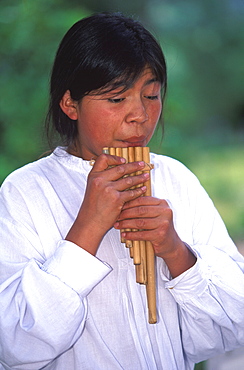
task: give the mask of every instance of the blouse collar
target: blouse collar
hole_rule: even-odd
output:
[[[60,147],[60,146],[55,149],[51,155],[54,158],[65,166],[71,169],[76,170],[82,170],[89,173],[92,168],[92,166],[91,161],[85,160],[79,157],[73,155],[67,152],[67,148],[65,147]]]

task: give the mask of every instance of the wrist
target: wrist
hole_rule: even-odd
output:
[[[172,277],[174,278],[178,276],[193,266],[196,262],[196,257],[188,247],[187,244],[182,241],[181,242],[175,250],[167,255],[163,257],[164,260],[170,272]]]
[[[98,232],[98,229],[91,225],[92,224],[86,225],[88,224],[81,223],[77,220],[76,220],[69,231],[65,239],[68,241],[72,242],[81,248],[93,255],[96,255],[96,253],[103,236],[103,232]]]

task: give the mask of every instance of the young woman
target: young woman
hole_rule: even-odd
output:
[[[138,22],[118,14],[97,14],[77,22],[65,35],[58,49],[52,72],[49,120],[63,140],[63,147],[57,147],[51,155],[16,171],[7,178],[1,188],[0,209],[1,250],[0,321],[1,328],[0,369],[77,369],[176,370],[193,369],[194,364],[220,352],[244,345],[244,261],[229,237],[224,225],[211,201],[193,174],[176,160],[151,153],[151,158],[154,168],[151,172],[153,196],[143,196],[147,188],[141,184],[148,180],[147,173],[129,176],[146,167],[143,161],[127,163],[120,157],[101,153],[104,147],[146,146],[153,134],[161,114],[166,87],[166,67],[163,53],[152,35]],[[127,250],[120,242],[120,230],[139,229],[122,233],[125,238],[131,240],[146,240],[151,242],[156,256],[157,324],[148,324],[145,287],[135,282],[135,268]],[[95,159],[94,167],[89,163]]]

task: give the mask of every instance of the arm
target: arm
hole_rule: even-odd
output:
[[[0,317],[1,336],[0,357],[4,364],[12,368],[19,368],[20,363],[24,369],[31,364],[32,368],[39,369],[70,348],[80,337],[84,328],[87,310],[86,295],[112,270],[106,264],[96,258],[95,254],[103,235],[108,229],[111,221],[106,215],[106,208],[108,200],[94,193],[97,188],[96,184],[101,183],[99,170],[95,167],[89,178],[86,195],[80,211],[65,240],[60,233],[60,219],[64,219],[69,221],[62,207],[60,213],[46,200],[46,192],[40,201],[38,192],[33,199],[34,187],[39,189],[43,178],[39,178],[26,191],[26,187],[20,191],[9,181],[3,187],[0,200],[1,204],[0,237],[1,246]],[[131,178],[118,184],[119,189],[114,188],[118,201],[123,202],[119,196],[121,184],[123,191],[127,181],[142,181]],[[111,171],[102,171],[105,175],[105,179],[112,174],[112,185],[114,185],[114,176],[120,177],[119,168]],[[96,213],[99,205],[100,199],[104,199],[103,212],[104,225]],[[139,189],[122,195],[130,197],[137,196],[144,191]],[[89,216],[97,224],[89,234],[85,231],[91,227]],[[58,201],[49,187],[47,194],[51,194],[52,205]],[[102,190],[108,193],[106,180]],[[134,172],[135,168],[131,165],[129,171]],[[22,183],[26,184],[27,175]],[[110,203],[115,201],[110,196]],[[108,194],[111,195],[111,186]],[[58,217],[54,218],[57,211]],[[66,221],[63,225],[66,229]]]
[[[12,226],[5,220],[1,226],[1,263],[0,308],[0,319],[1,335],[0,358],[2,362],[12,368],[27,368],[30,363],[33,369],[41,368],[73,345],[82,333],[85,322],[87,310],[86,295],[109,273],[110,268],[86,252],[69,242],[60,242],[54,255],[50,258],[45,260],[40,254],[41,249],[40,243],[34,234],[21,225],[16,224]],[[32,254],[33,258],[27,259],[24,255]]]
[[[192,239],[189,243],[191,249],[197,257],[197,262],[195,266],[180,276],[166,283],[166,287],[174,297],[179,306],[182,334],[185,351],[192,360],[197,362],[213,356],[217,353],[231,350],[244,344],[244,259],[238,252],[229,236],[225,227],[211,200],[195,178],[191,178],[191,187],[190,212],[188,216],[194,220],[192,227]]]
[[[174,238],[169,240],[183,240],[190,254],[190,260],[194,256],[194,261],[189,263],[188,256],[175,267],[181,266],[178,272],[170,264],[168,252],[173,251],[171,242],[163,247],[164,258],[170,273],[165,275],[162,270],[160,283],[167,288],[178,304],[184,349],[187,355],[194,362],[198,362],[216,354],[216,352],[229,350],[244,344],[244,278],[243,274],[244,268],[243,258],[238,252],[229,237],[224,225],[207,194],[202,188],[196,178],[187,170],[177,167],[177,175],[180,180],[180,186],[173,193],[171,183],[167,184],[169,191],[163,187],[162,193],[172,200],[172,212],[166,205],[166,211],[169,215],[168,220],[173,212],[174,218]],[[150,235],[152,243],[160,236],[165,235],[159,228],[153,237],[152,230],[158,225],[157,221],[149,219],[148,224],[145,216],[147,212],[154,212],[146,209],[150,202],[156,204],[156,200],[137,199],[126,206],[121,214],[119,222],[114,225],[118,228],[130,227],[128,219],[134,215],[136,228],[146,228],[152,231],[126,234],[127,239],[136,239]],[[166,178],[172,178],[165,172],[162,177],[162,182]],[[173,252],[171,261],[177,263]],[[180,256],[181,241],[177,248]],[[156,253],[161,253],[158,249],[154,249]],[[166,220],[167,229],[170,223]],[[166,250],[169,244],[170,249]]]

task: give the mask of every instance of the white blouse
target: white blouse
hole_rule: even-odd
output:
[[[2,186],[0,198],[0,369],[97,370],[192,370],[195,363],[213,356],[218,352],[231,350],[244,344],[244,260],[229,237],[224,225],[212,203],[194,175],[184,165],[171,158],[151,153],[153,196],[167,200],[173,211],[175,229],[183,241],[188,244],[197,257],[197,262],[191,269],[172,280],[163,259],[157,257],[157,297],[158,323],[148,325],[148,318],[145,286],[136,283],[134,266],[128,251],[120,241],[119,230],[111,229],[104,237],[95,257],[72,243],[64,240],[76,217],[83,199],[86,186],[87,176],[91,169],[89,162],[70,155],[63,148],[57,148],[53,154],[17,170],[6,179]]]

